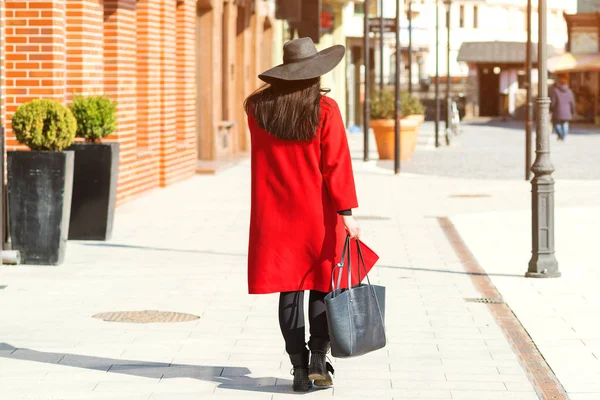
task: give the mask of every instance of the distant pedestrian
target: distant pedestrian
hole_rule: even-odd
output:
[[[248,285],[250,294],[279,293],[279,324],[293,368],[293,391],[308,391],[314,381],[315,386],[331,386],[333,369],[326,356],[330,348],[330,342],[324,299],[331,286],[331,276],[336,260],[340,260],[344,242],[348,234],[356,240],[360,237],[360,229],[351,212],[358,205],[350,153],[345,129],[340,111],[335,101],[325,96],[328,91],[321,88],[321,76],[334,69],[344,57],[345,49],[341,44],[318,52],[312,40],[307,37],[287,42],[284,47],[284,63],[258,76],[268,84],[247,98],[244,105],[247,115],[251,136],[251,213],[248,260]],[[304,309],[304,290],[310,290],[309,305],[310,339],[306,348]],[[365,253],[367,268],[373,264]]]
[[[558,135],[558,139],[564,141],[569,133],[569,123],[572,119],[575,111],[575,107],[574,94],[568,86],[568,78],[566,74],[561,74],[559,77],[559,82],[554,85],[551,96],[551,105],[550,109],[552,113],[552,120],[554,129]]]

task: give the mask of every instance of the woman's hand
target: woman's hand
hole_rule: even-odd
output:
[[[345,228],[349,235],[351,239],[359,239],[360,235],[360,226],[355,220],[353,216],[342,216],[343,221]]]

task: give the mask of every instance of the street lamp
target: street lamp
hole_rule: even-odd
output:
[[[526,110],[525,137],[526,141],[525,148],[525,180],[529,181],[531,178],[531,143],[533,124],[533,108],[532,85],[532,0],[527,0],[527,34],[525,76],[526,88]]]
[[[364,70],[364,80],[365,84],[364,89],[364,99],[363,122],[364,126],[363,131],[363,161],[369,161],[369,140],[370,118],[370,72],[369,74],[370,63],[369,48],[370,50],[369,37],[370,28],[369,25],[369,0],[364,0],[364,41],[363,48]]]
[[[447,36],[447,71],[446,94],[446,119],[445,123],[446,131],[446,143],[449,144],[450,138],[449,131],[450,133],[451,111],[450,84],[451,75],[450,72],[450,53],[451,49],[450,44],[451,13],[451,8],[452,0],[444,0],[444,4],[446,5],[446,14]]]
[[[440,94],[439,81],[440,77],[439,72],[439,4],[438,0],[435,0],[436,27],[435,32],[436,32],[435,49],[435,73],[436,75],[435,84],[435,146],[436,148],[440,146],[439,141],[439,136],[440,108]]]
[[[408,0],[408,36],[409,40],[408,45],[408,91],[412,96],[413,90],[412,82],[413,74],[413,70],[412,68],[413,64],[412,55],[413,50],[412,49],[412,0]]]
[[[385,38],[384,31],[384,15],[383,8],[385,0],[380,0],[380,5],[379,9],[380,15],[380,50],[379,48],[380,55],[379,59],[380,67],[380,94],[379,92],[380,100],[383,95],[384,87],[384,36]]]
[[[550,99],[548,98],[547,75],[547,0],[539,0],[539,10],[538,69],[539,73],[538,88],[538,110],[536,140],[536,159],[532,167],[534,175],[532,182],[532,256],[526,276],[534,278],[542,278],[559,277],[558,263],[555,257],[554,242],[554,181],[552,175],[554,169],[550,157],[550,148],[549,137],[550,133],[549,118]]]
[[[395,145],[394,168],[395,175],[396,174],[400,173],[401,163],[400,164],[401,146],[400,138],[401,132],[400,120],[402,116],[401,91],[401,43],[401,0],[396,0],[396,12],[395,46],[396,50],[395,81]]]

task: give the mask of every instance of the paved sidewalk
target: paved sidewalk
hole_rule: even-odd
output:
[[[561,382],[572,400],[600,400],[600,296],[598,290],[600,283],[600,271],[598,267],[598,239],[594,228],[600,225],[600,207],[578,208],[567,208],[559,207],[556,212],[556,255],[563,277],[556,279],[522,279],[531,255],[530,212],[524,211],[498,212],[456,216],[451,219],[471,250],[522,323]],[[599,182],[588,184],[598,192]]]
[[[5,400],[30,399],[166,399],[278,399],[296,397],[354,399],[538,399],[537,395],[502,333],[485,305],[464,302],[464,298],[479,296],[435,218],[467,211],[474,212],[527,207],[526,189],[514,182],[471,181],[421,177],[413,175],[394,176],[370,163],[355,164],[365,241],[382,255],[379,265],[372,274],[372,281],[388,286],[387,322],[390,345],[377,353],[351,360],[335,360],[336,388],[313,392],[303,396],[291,394],[290,367],[278,328],[276,295],[247,296],[245,265],[249,203],[249,162],[245,162],[216,176],[203,176],[147,196],[118,209],[114,240],[107,243],[70,243],[66,265],[58,267],[3,267],[0,271],[0,307],[0,399]],[[99,321],[91,317],[98,312],[144,310],[182,311],[202,317],[194,322],[142,325]],[[476,191],[493,197],[467,200],[448,196]]]
[[[463,124],[461,128],[463,132],[449,147],[445,145],[443,122],[440,131],[441,148],[435,149],[434,126],[432,122],[427,122],[423,125],[419,139],[419,146],[410,161],[402,163],[402,171],[422,175],[469,179],[497,179],[524,180],[525,137],[522,123],[490,123],[472,122]],[[555,136],[551,136],[550,144],[552,152],[552,159],[556,168],[555,179],[577,179],[596,180],[600,179],[600,164],[597,160],[597,150],[600,146],[600,129],[583,129],[576,127],[565,142],[558,142]],[[362,151],[362,133],[353,133],[351,138],[361,144],[358,149]],[[394,165],[390,160],[378,164],[392,171]],[[376,147],[374,141],[372,145],[372,157],[376,158]]]

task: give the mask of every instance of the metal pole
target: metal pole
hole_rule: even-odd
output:
[[[413,53],[412,46],[412,0],[408,0],[408,34],[409,38],[408,51],[408,90],[411,95],[413,92],[412,80],[413,76],[413,68],[412,51]]]
[[[435,1],[436,13],[436,23],[435,60],[435,71],[436,76],[435,85],[435,110],[436,108],[435,117],[435,144],[436,148],[440,146],[439,139],[439,132],[440,114],[441,116],[440,107],[440,91],[439,82],[440,78],[439,71],[439,4],[438,0]]]
[[[446,113],[445,120],[446,136],[446,143],[449,144],[450,142],[450,118],[451,108],[450,87],[451,81],[450,66],[450,53],[451,49],[450,44],[450,37],[451,15],[451,0],[445,0],[447,9],[446,12],[447,34],[447,65],[446,94]]]
[[[527,5],[527,32],[526,65],[525,69],[526,79],[526,88],[527,92],[526,97],[526,122],[525,127],[526,131],[525,156],[525,180],[531,180],[532,148],[533,113],[532,73],[532,10],[532,0],[528,0]]]
[[[384,17],[383,10],[384,0],[380,0],[380,44],[379,59],[380,79],[379,86],[380,94],[379,92],[380,98],[383,94],[384,86]]]
[[[364,91],[364,110],[363,119],[364,126],[363,130],[364,140],[364,148],[363,161],[369,161],[369,141],[370,119],[370,75],[369,66],[370,62],[369,49],[370,48],[369,41],[369,0],[364,0],[364,43],[363,48],[364,56],[363,54],[364,62],[364,80],[365,84]]]
[[[536,138],[536,160],[532,167],[534,175],[532,182],[532,256],[526,276],[538,278],[559,277],[558,263],[555,257],[554,240],[554,181],[552,175],[554,169],[550,157],[550,148],[549,137],[550,133],[549,114],[550,99],[548,98],[547,75],[547,0],[539,0],[538,68],[539,72],[538,89],[538,114]]]
[[[401,143],[400,139],[401,131],[400,121],[402,112],[401,97],[401,43],[400,39],[401,5],[401,0],[396,0],[396,18],[395,41],[396,58],[395,75],[395,147],[394,168],[395,174],[400,173],[401,165],[400,157],[401,151]]]

